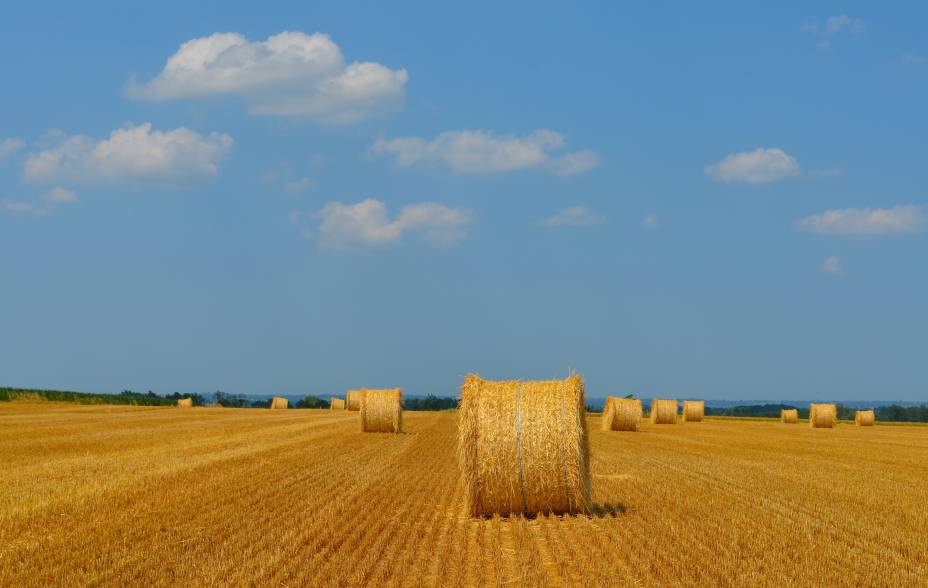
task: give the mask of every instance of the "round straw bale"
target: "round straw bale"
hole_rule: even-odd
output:
[[[360,410],[361,401],[364,391],[362,390],[349,390],[346,394],[346,406],[347,410],[352,411],[356,411]]]
[[[274,409],[287,409],[289,404],[288,399],[283,397],[276,397],[276,396],[272,398],[269,408]]]
[[[341,409],[345,409],[346,404],[344,399],[336,397],[330,397],[330,410]]]
[[[372,390],[364,389],[360,402],[360,413],[361,431],[369,432],[402,433],[402,393],[400,388],[393,389]]]
[[[704,419],[705,405],[705,401],[699,401],[683,400],[682,416],[684,422],[700,422]]]
[[[650,417],[651,424],[676,424],[677,408],[678,404],[676,400],[657,399],[653,399],[651,404]]]
[[[602,430],[629,431],[637,431],[642,417],[642,405],[640,399],[623,398],[613,397],[609,396],[606,400],[601,419],[601,426]]]
[[[181,398],[177,400],[177,407],[184,408],[188,408],[193,406],[192,401],[193,403],[193,398]]]
[[[875,412],[872,408],[867,410],[857,410],[855,416],[855,424],[858,426],[874,426],[875,422]]]
[[[780,419],[782,423],[786,423],[791,424],[797,423],[798,419],[798,409],[781,409],[781,415]]]
[[[458,456],[465,487],[468,509],[472,516],[486,516],[494,514],[583,513],[590,509],[589,449],[585,415],[583,382],[579,374],[557,381],[489,381],[472,374],[467,376],[461,389],[458,436]]]
[[[835,404],[821,404],[811,403],[810,408],[809,420],[811,428],[833,428],[837,422],[837,410]]]

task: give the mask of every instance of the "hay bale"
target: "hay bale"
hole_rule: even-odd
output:
[[[176,406],[182,408],[189,408],[193,406],[193,402],[192,398],[181,398],[177,400]]]
[[[360,413],[361,431],[369,432],[402,433],[402,393],[400,388],[393,389],[374,390],[364,389],[360,402]]]
[[[697,401],[683,400],[682,416],[684,422],[700,422],[703,420],[705,411],[705,401]]]
[[[855,414],[855,422],[856,426],[865,426],[867,427],[874,426],[875,422],[875,412],[872,408],[867,410],[857,410]]]
[[[642,405],[640,399],[621,398],[609,396],[606,400],[601,419],[601,426],[602,430],[613,431],[637,431],[642,417]]]
[[[589,449],[585,414],[583,381],[579,375],[556,381],[489,381],[472,374],[467,376],[461,389],[458,436],[458,457],[466,492],[468,509],[472,516],[551,513],[584,513],[590,509]]]
[[[271,401],[269,409],[288,409],[289,402],[287,398],[279,397],[274,396]]]
[[[798,422],[798,409],[781,409],[781,415],[780,419],[782,423],[794,424]]]
[[[676,400],[658,399],[653,399],[651,404],[650,417],[651,424],[676,424],[677,408],[678,404]]]
[[[347,410],[352,411],[356,411],[360,410],[361,400],[363,396],[364,390],[349,390],[346,394],[346,404]]]
[[[330,409],[332,410],[341,409],[345,409],[346,404],[344,399],[335,397],[330,397]]]
[[[810,427],[815,428],[833,428],[837,422],[837,410],[835,404],[820,404],[812,403],[810,406],[810,413],[809,417]]]

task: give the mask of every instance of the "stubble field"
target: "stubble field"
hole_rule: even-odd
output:
[[[661,426],[645,425],[640,433],[601,432],[597,417],[590,418],[593,515],[473,519],[467,516],[455,455],[456,413],[407,412],[402,435],[360,433],[357,412],[297,410],[140,408],[10,403],[0,406],[0,586],[46,585],[513,586],[733,585],[808,586],[926,585],[928,578],[928,428],[883,426],[862,429],[844,424],[833,430],[811,430],[804,424],[724,420]]]

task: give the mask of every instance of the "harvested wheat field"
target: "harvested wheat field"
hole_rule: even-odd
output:
[[[865,430],[843,422],[833,429],[785,427],[774,421],[721,420],[709,417],[698,427],[665,427],[642,422],[636,435],[601,431],[597,416],[588,417],[593,511],[588,515],[472,518],[468,513],[456,455],[457,412],[406,412],[403,435],[373,435],[359,432],[356,412],[323,410],[197,409],[148,408],[6,403],[0,406],[0,586],[64,585],[305,586],[655,586],[678,585],[794,586],[924,585],[928,569],[928,427],[879,425]]]

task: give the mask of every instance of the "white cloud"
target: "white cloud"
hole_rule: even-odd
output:
[[[826,235],[870,235],[874,236],[887,235],[912,234],[924,231],[928,225],[928,221],[922,207],[913,205],[898,205],[888,209],[852,208],[826,211],[822,214],[808,216],[795,223],[799,229],[809,232]]]
[[[374,62],[346,63],[339,47],[324,33],[283,32],[254,43],[238,33],[217,33],[185,42],[168,60],[163,70],[153,80],[140,84],[131,81],[126,93],[131,97],[150,100],[166,100],[231,95],[245,97],[250,113],[263,115],[302,116],[325,122],[350,123],[398,105],[404,97],[408,74],[405,69],[394,70]]]
[[[800,167],[796,159],[779,148],[760,148],[753,151],[730,154],[717,163],[704,167],[705,173],[722,182],[742,182],[758,184],[780,180],[799,174]]]
[[[56,204],[69,204],[79,202],[75,192],[72,190],[61,187],[55,187],[46,194],[45,198],[48,202]]]
[[[41,216],[52,212],[60,205],[77,203],[79,201],[74,191],[60,187],[56,187],[47,192],[43,197],[41,202],[37,203],[25,201],[15,201],[7,199],[0,200],[0,209],[16,214]]]
[[[657,216],[652,214],[647,214],[643,220],[642,225],[646,228],[651,229],[655,229],[659,226]]]
[[[394,219],[389,219],[384,202],[373,199],[368,199],[356,204],[346,204],[339,202],[330,202],[314,215],[319,221],[318,233],[321,245],[335,249],[349,249],[355,246],[385,246],[399,241],[403,234],[409,232],[420,232],[428,241],[441,246],[451,246],[463,239],[471,219],[471,211],[449,208],[437,203],[427,202],[405,206]]]
[[[29,156],[25,162],[24,175],[27,181],[35,183],[49,183],[59,181],[70,181],[88,183],[113,183],[129,181],[154,181],[170,183],[201,177],[215,176],[218,172],[218,162],[231,148],[234,140],[226,134],[214,133],[204,136],[182,127],[168,132],[153,131],[149,122],[138,126],[130,126],[112,131],[108,139],[99,140],[81,135],[61,137],[57,145]]]
[[[527,135],[497,135],[490,131],[474,130],[446,131],[429,140],[418,137],[402,137],[389,140],[379,139],[369,151],[376,155],[392,155],[397,165],[406,167],[418,164],[446,163],[457,174],[507,172],[553,164],[553,172],[566,175],[586,172],[599,163],[599,156],[590,151],[580,151],[555,160],[551,160],[551,152],[564,147],[565,140],[562,134],[546,129],[539,129]]]
[[[575,206],[564,209],[551,217],[540,222],[539,224],[546,227],[575,226],[590,226],[604,223],[606,219],[602,216],[595,213],[585,206]]]
[[[17,152],[25,146],[25,142],[20,139],[14,137],[12,138],[7,138],[1,141],[0,142],[0,162]]]
[[[830,256],[825,259],[823,266],[823,271],[830,274],[839,276],[845,274],[842,265],[841,258],[834,256]]]

